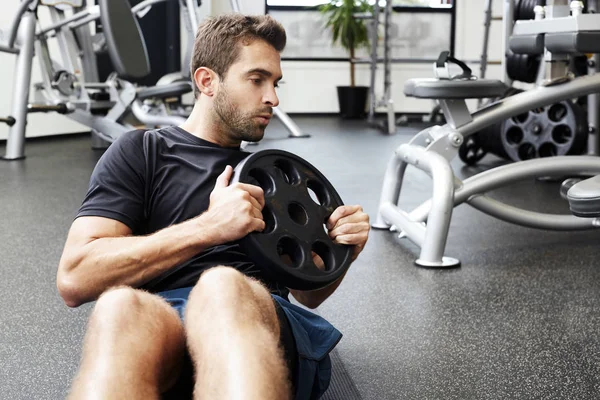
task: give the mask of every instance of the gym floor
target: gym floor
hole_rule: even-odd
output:
[[[558,233],[534,230],[503,223],[464,205],[455,208],[446,253],[463,261],[460,268],[444,270],[421,269],[413,264],[419,248],[387,231],[372,231],[367,247],[349,271],[343,285],[317,311],[345,333],[337,351],[363,399],[597,399],[600,392],[600,271],[598,263],[599,232]],[[71,310],[63,304],[55,288],[55,274],[67,231],[86,191],[90,174],[101,152],[91,150],[88,135],[40,139],[27,143],[27,160],[0,163],[0,192],[2,221],[0,299],[0,399],[64,399],[78,365],[86,321],[93,303]],[[263,142],[249,150],[276,148],[291,151],[308,160],[326,175],[347,204],[361,204],[374,221],[385,168],[394,148],[410,139],[419,129],[402,127],[395,136],[387,136],[361,122],[342,121],[334,117],[295,117],[297,124],[313,137],[306,139],[290,139],[278,121],[273,121]],[[567,203],[559,197],[559,182],[528,180],[491,193],[492,197],[520,206],[555,213],[569,212]],[[431,195],[431,181],[423,172],[408,168],[402,198],[403,203],[414,207]],[[465,177],[502,163],[489,155],[478,167],[467,168],[457,159],[453,164],[459,176]]]

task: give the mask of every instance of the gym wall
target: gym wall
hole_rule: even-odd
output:
[[[349,81],[348,62],[323,62],[283,61],[284,83],[279,90],[281,106],[287,113],[338,113],[336,85],[347,85]],[[457,0],[456,42],[455,47],[457,57],[467,60],[479,60],[482,47],[483,31],[483,3],[466,0]],[[432,101],[406,98],[402,93],[403,83],[408,79],[416,77],[432,77],[432,68],[430,64],[393,64],[392,68],[393,96],[396,112],[429,112],[433,105]],[[87,131],[86,127],[80,125],[58,114],[30,114],[26,137],[43,136]],[[9,115],[11,110],[11,101],[15,56],[10,54],[0,53],[0,115]],[[500,60],[502,52],[502,21],[493,21],[491,26],[488,60]],[[199,18],[231,11],[228,0],[204,0]],[[18,3],[12,1],[5,4],[5,12],[0,13],[0,27],[3,31],[10,25],[12,16],[17,9]],[[242,0],[241,5],[245,13],[264,13],[265,0]],[[357,85],[369,85],[369,70],[367,65],[357,65]],[[501,79],[502,75],[500,65],[489,65],[485,77]],[[382,94],[382,68],[378,71],[376,92],[379,98]],[[32,81],[37,83],[41,79],[37,63],[34,59]],[[42,24],[48,24],[50,19],[46,10],[41,6],[40,17]],[[3,123],[0,127],[0,140],[7,138],[8,128]],[[496,7],[492,15],[502,15],[502,2],[493,2]],[[470,64],[475,73],[479,72],[479,64]],[[56,44],[50,41],[51,51],[58,51]],[[182,32],[182,46],[187,43]],[[475,107],[475,102],[470,102],[471,107]]]

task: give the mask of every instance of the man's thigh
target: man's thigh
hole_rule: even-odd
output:
[[[285,313],[278,302],[270,295],[268,296],[273,303],[279,324],[280,330],[280,337],[279,341],[284,353],[284,358],[290,374],[290,378],[294,393],[297,380],[298,360],[297,351],[293,332]],[[183,362],[182,373],[178,382],[169,392],[165,394],[165,398],[189,398],[193,392],[194,382],[193,362],[188,351]],[[157,293],[162,297],[178,312],[182,321],[184,321],[185,311],[190,293],[193,287],[189,287]]]

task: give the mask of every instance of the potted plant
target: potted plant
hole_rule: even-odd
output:
[[[363,19],[356,18],[354,14],[373,12],[373,7],[368,0],[330,0],[325,4],[319,6],[319,10],[326,19],[325,28],[331,29],[332,35],[332,43],[336,44],[339,40],[340,45],[349,52],[350,60],[350,86],[338,86],[337,88],[340,111],[343,118],[364,118],[368,91],[368,86],[355,86],[355,51],[363,47],[370,48],[368,31]]]

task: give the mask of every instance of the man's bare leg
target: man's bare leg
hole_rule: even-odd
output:
[[[280,328],[272,298],[263,286],[232,268],[216,267],[204,273],[192,291],[186,308],[185,325],[188,346],[195,365],[196,379],[194,399],[258,399],[262,400],[275,399],[279,400],[291,398],[291,387],[288,369],[283,357],[283,351],[279,345]]]
[[[99,298],[90,318],[84,343],[82,360],[80,370],[73,384],[69,399],[157,399],[161,393],[175,382],[179,374],[178,368],[185,352],[185,336],[182,324],[175,310],[159,297],[145,292],[128,288],[119,288],[108,291]]]

